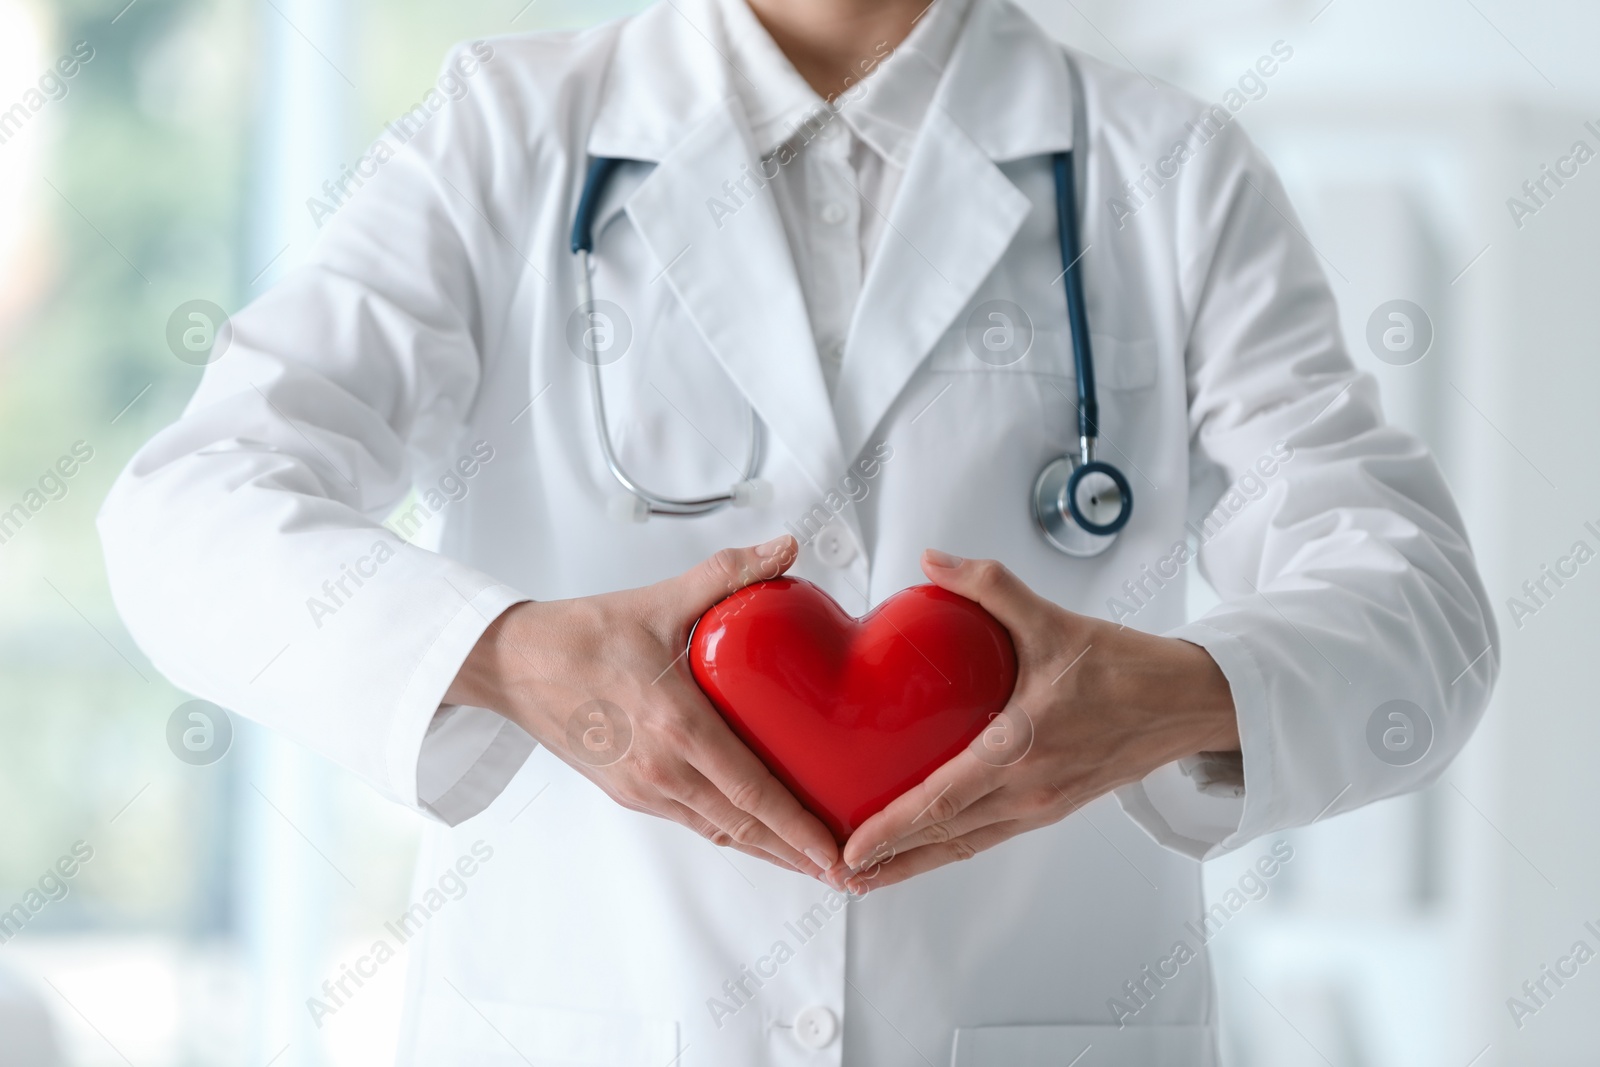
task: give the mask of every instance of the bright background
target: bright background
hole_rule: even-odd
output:
[[[8,907],[79,841],[94,855],[21,935],[0,946],[0,1065],[385,1065],[393,1057],[403,962],[392,963],[320,1032],[309,1024],[304,1001],[369,939],[370,916],[403,907],[418,826],[325,764],[237,719],[229,753],[208,767],[179,762],[166,745],[166,721],[183,700],[140,656],[110,607],[92,518],[110,482],[137,445],[178,413],[200,374],[166,347],[168,316],[196,297],[236,311],[304,255],[316,230],[304,203],[431,85],[446,46],[463,38],[595,22],[638,5],[550,0],[82,0],[0,0],[0,111],[10,108],[75,41],[88,41],[95,57],[0,149],[0,511],[14,504],[79,440],[94,456],[0,551],[0,908]],[[1467,752],[1434,789],[1289,834],[1296,858],[1214,941],[1231,1064],[1396,1067],[1593,1064],[1600,1032],[1600,962],[1585,967],[1518,1028],[1505,1003],[1581,938],[1600,950],[1600,866],[1596,850],[1600,565],[1585,567],[1535,616],[1514,623],[1504,602],[1599,520],[1600,159],[1589,163],[1519,229],[1505,203],[1580,138],[1600,150],[1600,5],[1582,0],[1219,0],[1032,0],[1039,20],[1080,49],[1215,100],[1280,39],[1294,52],[1239,117],[1277,165],[1340,300],[1353,357],[1382,380],[1389,414],[1432,444],[1467,515],[1504,638],[1503,676],[1493,707]],[[1365,343],[1368,317],[1396,297],[1422,305],[1436,332],[1428,356],[1408,367],[1382,364]],[[1209,865],[1207,882],[1218,892],[1272,842]]]

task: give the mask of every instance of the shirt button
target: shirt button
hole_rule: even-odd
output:
[[[821,351],[822,358],[831,363],[841,363],[844,346],[843,342],[836,341],[827,343],[824,345]]]
[[[856,555],[856,548],[852,538],[841,523],[834,522],[820,530],[813,541],[818,558],[829,567],[842,568],[850,564]]]
[[[820,214],[821,222],[830,225],[837,225],[845,221],[847,214],[846,208],[838,202],[830,202],[822,207]]]
[[[797,1041],[806,1049],[819,1050],[831,1044],[837,1035],[839,1026],[836,1015],[825,1006],[811,1006],[803,1009],[796,1015],[794,1022],[794,1031]]]

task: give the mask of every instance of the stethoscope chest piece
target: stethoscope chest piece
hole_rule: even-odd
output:
[[[1095,557],[1109,548],[1131,514],[1132,498],[1126,480],[1115,467],[1096,461],[1082,463],[1077,455],[1068,454],[1051,461],[1038,473],[1032,495],[1034,518],[1043,535],[1050,544],[1065,554],[1080,558]]]

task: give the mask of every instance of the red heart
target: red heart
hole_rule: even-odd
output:
[[[795,795],[828,826],[841,845],[856,827],[962,750],[1006,704],[1016,679],[1016,655],[1008,632],[978,604],[930,584],[899,591],[858,621],[820,588],[806,580],[784,577],[750,585],[709,609],[698,622],[689,646],[693,677],[736,733]]]

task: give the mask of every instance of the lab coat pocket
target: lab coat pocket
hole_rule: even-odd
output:
[[[986,1026],[956,1029],[951,1067],[1116,1067],[1216,1067],[1213,1029],[1196,1025],[1141,1026],[1087,1025],[1033,1025],[1029,1026]]]
[[[1152,339],[1129,340],[1091,332],[1091,350],[1093,354],[1097,386],[1114,391],[1133,391],[1147,388],[1155,384],[1157,373],[1157,342]]]
[[[931,353],[925,368],[935,373],[1024,374],[1076,381],[1074,354],[1070,338],[1066,331],[1038,328],[1024,338],[1019,335],[1008,342],[1011,347],[998,344],[990,349],[970,336],[953,334]],[[1127,339],[1091,331],[1091,347],[1097,387],[1112,393],[1136,393],[1155,385],[1158,375],[1158,343],[1152,338]]]
[[[419,1067],[629,1067],[676,1062],[680,1052],[678,1027],[675,1021],[624,1014],[509,1002],[474,996],[469,1005],[460,993],[444,990],[425,997],[411,1061]]]

